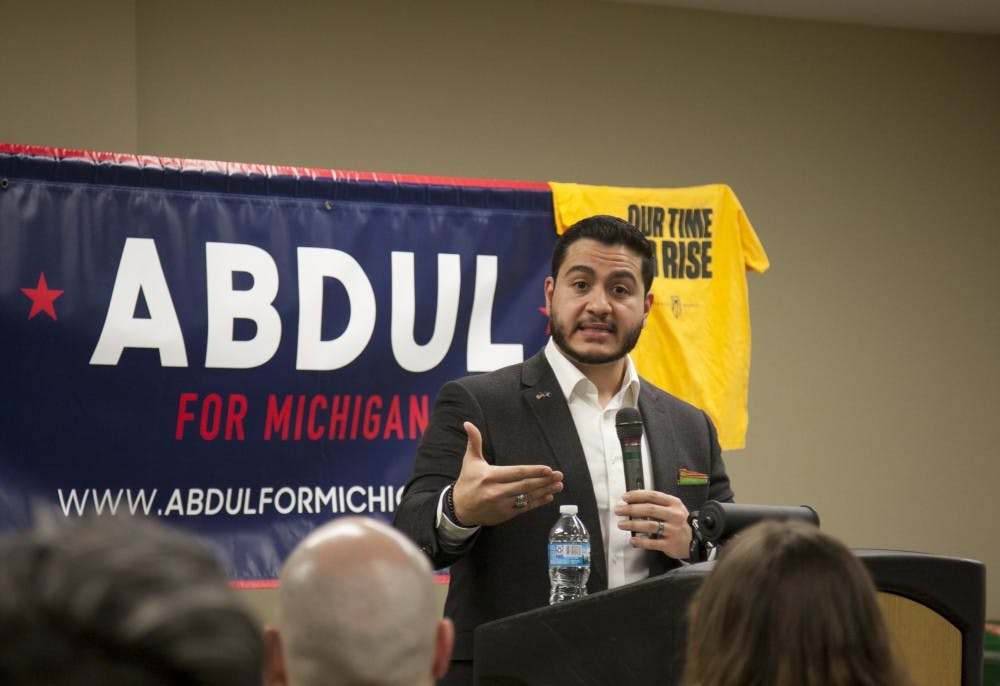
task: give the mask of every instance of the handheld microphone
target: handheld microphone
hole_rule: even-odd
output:
[[[641,416],[637,409],[631,408],[621,408],[616,414],[615,424],[622,450],[622,458],[625,476],[625,483],[626,491],[644,489],[644,482],[641,449],[641,442],[643,431],[643,424]],[[636,536],[636,532],[632,532],[632,536]]]
[[[631,408],[622,408],[616,413],[615,426],[621,444],[623,465],[624,467],[626,491],[644,489],[644,482],[641,452],[641,441],[643,433],[643,424],[641,416],[637,409]]]

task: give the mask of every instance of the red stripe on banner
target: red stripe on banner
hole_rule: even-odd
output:
[[[17,154],[65,160],[72,160],[96,163],[106,162],[140,168],[169,169],[181,171],[197,171],[218,173],[227,175],[242,174],[247,175],[304,177],[314,179],[329,179],[337,181],[362,181],[392,184],[446,185],[455,186],[547,191],[550,185],[543,182],[447,177],[403,174],[390,174],[287,166],[213,161],[91,151],[5,143],[0,142],[0,153]]]
[[[275,589],[279,587],[279,581],[276,579],[263,579],[261,580],[231,580],[229,584],[231,588],[239,590]]]

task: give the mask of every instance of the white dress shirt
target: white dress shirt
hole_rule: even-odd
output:
[[[621,387],[603,408],[599,404],[597,387],[567,358],[566,358],[551,339],[545,348],[545,354],[569,406],[584,453],[594,489],[608,567],[608,587],[612,588],[646,578],[649,573],[645,550],[629,545],[630,533],[619,529],[617,523],[623,518],[614,513],[615,506],[623,503],[622,497],[626,489],[621,446],[615,426],[615,417],[618,410],[625,407],[637,408],[640,380],[630,357],[626,356],[626,371]],[[647,439],[643,433],[642,444],[642,458],[645,488],[654,489]]]

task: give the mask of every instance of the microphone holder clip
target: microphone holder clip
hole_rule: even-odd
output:
[[[700,524],[699,510],[690,513],[687,521],[692,531],[692,538],[689,551],[689,559],[691,563],[695,563],[714,560],[716,556],[718,548],[716,543],[710,540],[706,540]]]

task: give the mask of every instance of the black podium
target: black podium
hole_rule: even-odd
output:
[[[662,576],[597,594],[569,603],[534,610],[485,624],[475,630],[475,685],[480,686],[526,686],[679,684],[683,673],[687,607],[691,597],[713,564],[703,563],[676,569]],[[918,686],[980,686],[985,618],[985,569],[981,562],[925,554],[879,550],[854,550],[872,574],[890,630]]]

